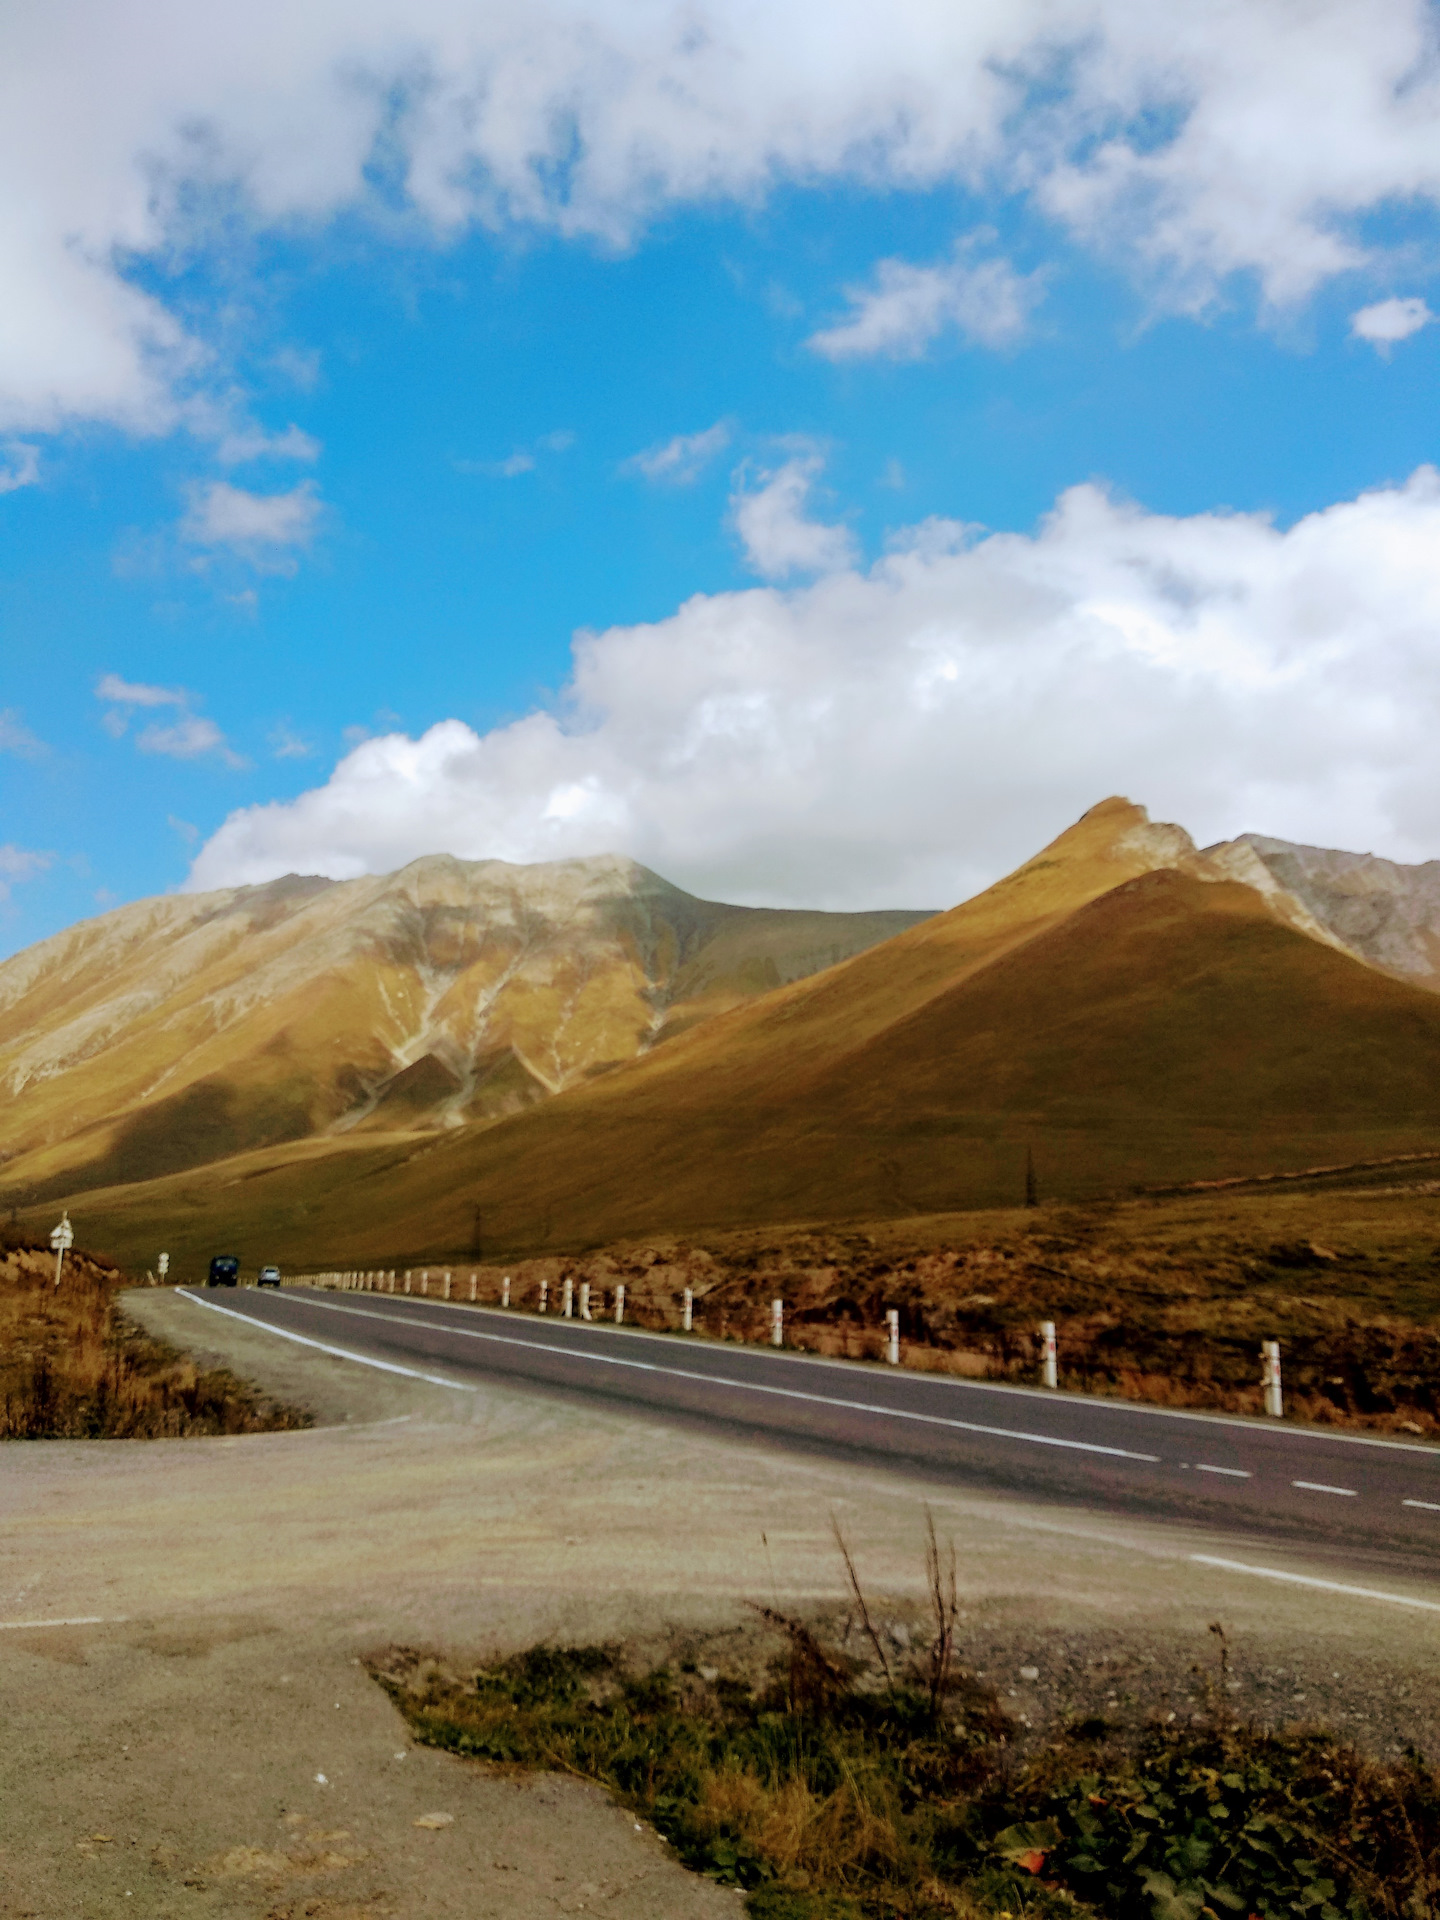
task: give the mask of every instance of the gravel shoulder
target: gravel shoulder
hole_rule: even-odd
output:
[[[943,1489],[714,1439],[622,1413],[499,1388],[459,1394],[324,1355],[148,1290],[128,1302],[146,1328],[314,1413],[310,1431],[193,1441],[9,1443],[0,1480],[0,1670],[8,1738],[0,1765],[0,1915],[44,1920],[182,1914],[205,1920],[362,1920],[608,1913],[634,1920],[735,1914],[738,1898],[679,1869],[657,1840],[581,1782],[507,1777],[409,1746],[404,1725],[358,1662],[387,1645],[434,1647],[461,1661],[545,1639],[617,1639],[752,1659],[751,1600],[844,1614],[843,1576],[829,1529],[838,1516],[878,1609],[900,1640],[922,1613],[924,1507],[960,1549],[965,1661],[995,1679],[1021,1733],[1073,1712],[1194,1711],[1192,1665],[1211,1659],[1210,1620],[1227,1625],[1243,1707],[1269,1719],[1326,1719],[1384,1753],[1410,1742],[1440,1754],[1440,1616],[1237,1577],[1190,1561],[1204,1551],[1324,1574],[1324,1566],[1206,1536]],[[436,1830],[413,1824],[428,1812],[454,1816]]]

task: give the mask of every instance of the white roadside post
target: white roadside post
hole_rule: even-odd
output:
[[[475,1304],[477,1297],[477,1274],[473,1269],[470,1274],[469,1295],[470,1304]]]
[[[169,1253],[162,1251],[157,1257],[157,1271],[161,1284],[165,1283],[169,1268]]]
[[[783,1299],[777,1298],[772,1301],[771,1310],[771,1344],[778,1348],[783,1346],[784,1337],[783,1328]]]
[[[422,1297],[428,1297],[428,1269],[422,1270],[421,1277],[421,1293]]]
[[[1280,1348],[1278,1341],[1268,1340],[1262,1343],[1262,1385],[1264,1393],[1264,1411],[1267,1416],[1279,1418],[1284,1416]]]
[[[451,1286],[452,1276],[450,1270],[445,1270],[443,1284],[443,1297],[447,1302],[451,1297]]]
[[[406,1270],[404,1274],[403,1287],[403,1292],[408,1296],[411,1292],[411,1270]]]
[[[510,1275],[505,1275],[502,1281],[502,1291],[501,1306],[507,1309],[510,1305],[510,1298],[511,1282]]]
[[[624,1317],[626,1288],[624,1283],[617,1283],[614,1312],[615,1325],[623,1325]]]
[[[548,1279],[542,1279],[540,1283],[538,1312],[542,1315],[548,1313],[548,1304],[549,1284]]]
[[[693,1328],[693,1291],[689,1288],[685,1288],[683,1292],[682,1319],[682,1329],[689,1334]]]
[[[580,1288],[579,1318],[589,1322],[592,1318],[590,1307],[590,1296],[591,1288],[589,1282],[582,1282]]]
[[[74,1233],[68,1218],[68,1210],[62,1213],[62,1220],[50,1234],[50,1243],[56,1254],[56,1263],[54,1287],[57,1291],[60,1283],[65,1252],[73,1245]]]
[[[1041,1324],[1042,1350],[1042,1383],[1047,1389],[1058,1389],[1058,1374],[1056,1329],[1054,1321],[1046,1321]]]
[[[899,1310],[891,1309],[886,1312],[887,1334],[886,1361],[889,1365],[898,1366],[900,1362]]]
[[[562,1317],[569,1319],[573,1317],[573,1278],[567,1277],[563,1284],[563,1294]]]

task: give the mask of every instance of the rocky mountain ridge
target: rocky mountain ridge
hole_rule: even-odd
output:
[[[252,1145],[339,1130],[453,1125],[496,1118],[645,1051],[665,1036],[768,988],[822,969],[925,918],[917,913],[836,914],[744,908],[699,900],[632,861],[615,855],[524,867],[434,855],[393,874],[341,882],[291,876],[263,886],[142,901],[80,924],[0,964],[0,1152],[39,1182],[88,1167],[82,1179],[136,1178]]]

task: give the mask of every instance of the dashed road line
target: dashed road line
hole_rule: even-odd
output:
[[[1434,1512],[1440,1512],[1440,1503],[1406,1498],[1401,1503],[1404,1507]]]
[[[74,1617],[33,1620],[0,1621],[0,1630],[32,1630],[100,1624],[123,1623],[129,1616],[76,1616]]]
[[[1358,1497],[1358,1490],[1322,1483],[1317,1483],[1301,1480],[1294,1480],[1290,1483],[1295,1488],[1327,1494],[1348,1497]]]
[[[1249,1471],[1215,1465],[1197,1464],[1196,1471],[1243,1479],[1248,1479],[1254,1476]]]

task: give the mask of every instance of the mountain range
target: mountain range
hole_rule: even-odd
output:
[[[261,1256],[339,1264],[573,1246],[631,1235],[768,1221],[880,1217],[1019,1201],[1028,1155],[1047,1193],[1078,1197],[1130,1187],[1430,1149],[1440,1134],[1440,862],[1414,867],[1250,835],[1206,850],[1127,801],[1104,801],[1012,875],[947,913],[856,916],[772,913],[700,903],[630,862],[604,859],[525,869],[433,859],[389,878],[336,884],[292,879],[242,893],[143,903],[72,930],[0,967],[0,1054],[9,1200],[80,1196],[115,1251],[224,1239]]]

